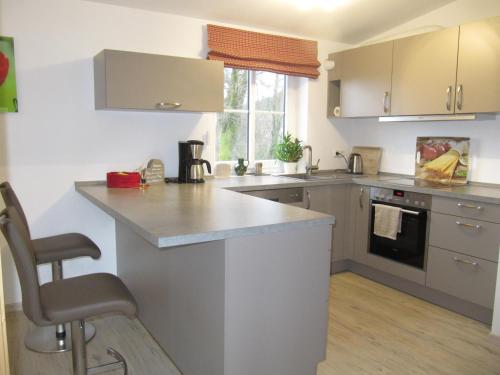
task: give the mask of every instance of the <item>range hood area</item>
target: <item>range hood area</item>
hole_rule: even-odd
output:
[[[423,122],[446,121],[452,121],[475,120],[479,117],[475,114],[455,114],[453,115],[425,115],[403,116],[387,116],[379,117],[379,122]]]

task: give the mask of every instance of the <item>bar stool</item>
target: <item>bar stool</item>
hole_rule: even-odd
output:
[[[84,235],[77,233],[69,233],[53,236],[40,238],[32,240],[35,258],[37,265],[51,263],[52,269],[52,281],[63,279],[62,261],[84,256],[88,256],[94,259],[98,259],[102,253],[94,242]],[[70,335],[66,329],[66,324],[62,323],[55,327],[51,326],[46,326],[36,327],[27,333],[24,340],[25,346],[29,349],[37,352],[46,353],[63,352],[71,350],[71,339]],[[16,208],[20,216],[21,223],[25,228],[31,239],[31,236],[26,216],[18,198],[8,181],[0,184],[0,192],[4,200],[6,207],[12,206]],[[85,333],[86,341],[90,341],[95,336],[95,328],[91,323],[87,323]]]
[[[36,267],[35,252],[33,244],[18,212],[15,207],[11,206],[0,212],[0,228],[8,243],[15,262],[21,284],[23,312],[35,325],[44,326],[71,322],[73,374],[78,375],[96,374],[106,370],[115,369],[119,364],[127,375],[127,365],[125,359],[114,349],[108,347],[108,354],[114,357],[115,361],[92,368],[87,368],[86,343],[84,338],[85,326],[85,319],[93,316],[110,313],[121,313],[132,319],[135,315],[137,308],[136,303],[130,292],[119,278],[111,274],[99,273],[53,281],[40,286]]]

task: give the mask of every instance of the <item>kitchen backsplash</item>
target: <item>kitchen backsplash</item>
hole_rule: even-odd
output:
[[[415,171],[415,144],[418,136],[431,136],[470,137],[470,164],[471,172],[468,180],[500,184],[500,173],[498,173],[498,161],[500,157],[500,148],[498,144],[500,137],[500,116],[485,116],[477,120],[472,121],[396,123],[379,123],[377,118],[361,119],[335,119],[331,121],[338,130],[339,134],[344,138],[351,147],[355,145],[378,146],[383,148],[381,171],[413,175]]]

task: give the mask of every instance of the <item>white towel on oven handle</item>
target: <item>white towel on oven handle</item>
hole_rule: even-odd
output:
[[[381,204],[373,204],[375,210],[374,221],[374,234],[378,236],[388,238],[394,240],[398,239],[396,234],[401,233],[402,221],[402,211],[400,207],[393,206]]]

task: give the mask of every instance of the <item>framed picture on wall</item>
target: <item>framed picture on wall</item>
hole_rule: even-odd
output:
[[[449,185],[461,185],[467,183],[469,170],[469,158],[470,138],[466,137],[417,137],[417,142],[415,172],[415,177],[422,179],[438,182]]]
[[[14,47],[14,42],[12,37],[6,37],[0,36],[0,112],[18,112],[17,92],[15,70]]]

